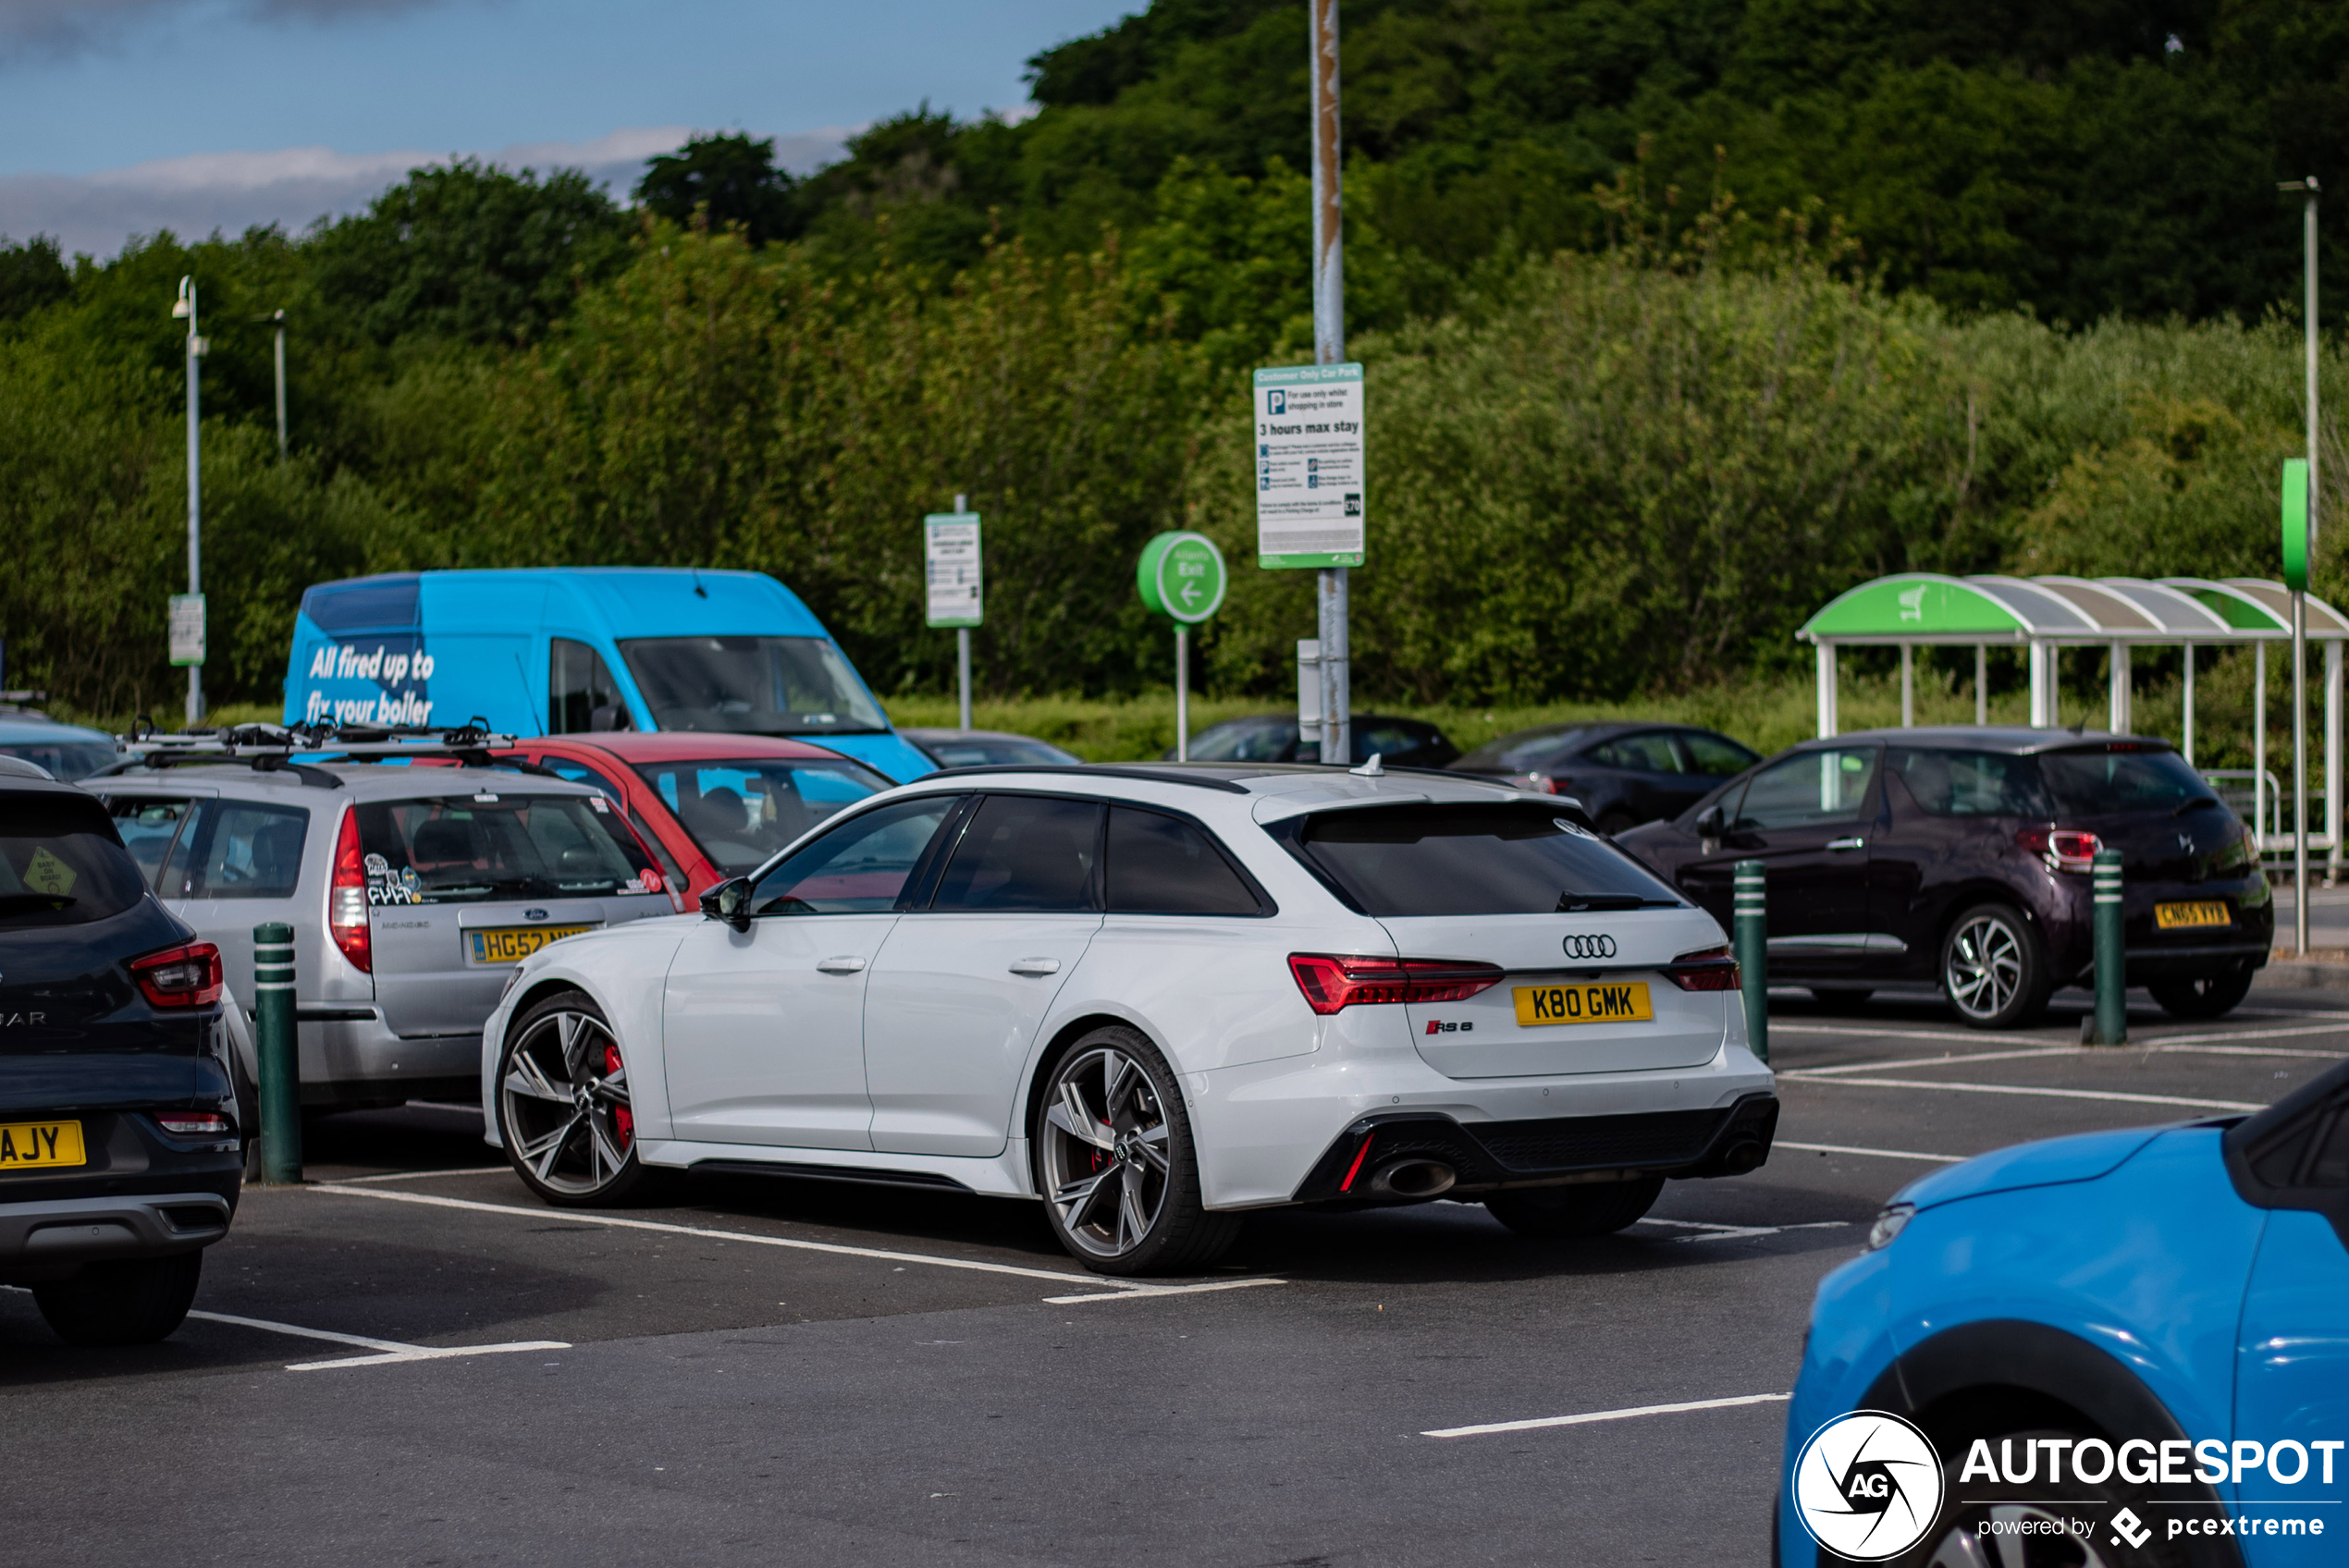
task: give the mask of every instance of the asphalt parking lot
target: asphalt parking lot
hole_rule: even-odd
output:
[[[1130,1286],[1087,1274],[1058,1250],[1031,1206],[798,1182],[716,1179],[609,1214],[552,1210],[533,1200],[480,1141],[478,1114],[421,1106],[314,1123],[304,1189],[249,1190],[231,1237],[210,1253],[195,1315],[170,1341],[129,1352],[70,1351],[54,1340],[23,1292],[0,1292],[0,1415],[10,1482],[0,1493],[0,1564],[142,1561],[265,1563],[1103,1563],[1765,1562],[1784,1408],[1815,1280],[1855,1252],[1883,1199],[1937,1164],[2027,1139],[2260,1107],[2349,1052],[2349,995],[2263,991],[2219,1024],[2178,1024],[2135,997],[2128,1047],[2080,1049],[2076,992],[2037,1030],[1994,1035],[1964,1030],[1925,994],[1829,1011],[1787,992],[1773,1009],[1784,1117],[1770,1164],[1743,1179],[1674,1183],[1652,1217],[1619,1237],[1567,1244],[1519,1240],[1471,1205],[1261,1216],[1215,1277]]]

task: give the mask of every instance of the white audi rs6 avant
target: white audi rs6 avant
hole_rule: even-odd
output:
[[[756,872],[711,889],[698,915],[646,920],[560,938],[522,962],[484,1034],[484,1099],[490,1132],[526,1184],[556,1205],[608,1205],[663,1169],[775,1172],[1039,1199],[1070,1253],[1106,1273],[1196,1271],[1229,1244],[1246,1211],[1275,1206],[1481,1201],[1504,1224],[1544,1237],[1612,1232],[1641,1218],[1668,1179],[1742,1174],[1765,1160],[1778,1112],[1771,1072],[1747,1050],[1736,968],[1718,924],[1587,827],[1573,803],[1442,774],[1377,770],[1235,765],[967,768],[933,775],[839,810]]]

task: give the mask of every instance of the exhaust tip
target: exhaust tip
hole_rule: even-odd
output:
[[[1765,1158],[1765,1149],[1759,1139],[1740,1139],[1731,1145],[1722,1153],[1721,1161],[1724,1171],[1731,1175],[1740,1175],[1751,1172],[1764,1165]]]
[[[1372,1175],[1369,1188],[1374,1195],[1414,1200],[1432,1199],[1452,1189],[1457,1179],[1453,1167],[1437,1160],[1420,1158],[1404,1158],[1383,1166]]]

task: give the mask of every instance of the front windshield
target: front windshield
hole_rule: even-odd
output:
[[[837,648],[829,639],[815,637],[726,636],[635,639],[620,643],[622,656],[659,729],[671,730],[823,735],[887,729],[887,720]]]
[[[111,741],[64,738],[37,741],[15,741],[0,742],[0,754],[9,755],[38,765],[60,781],[75,782],[122,759],[121,754]]]
[[[847,760],[717,759],[640,765],[636,769],[720,873],[729,876],[747,874],[842,808],[890,787],[882,776]]]

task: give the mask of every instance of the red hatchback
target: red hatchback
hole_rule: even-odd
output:
[[[843,807],[891,786],[891,780],[861,763],[809,742],[750,735],[669,731],[562,735],[523,741],[504,754],[530,761],[570,779],[599,788],[621,804],[690,911],[701,893],[727,878],[747,873],[811,827]]]

